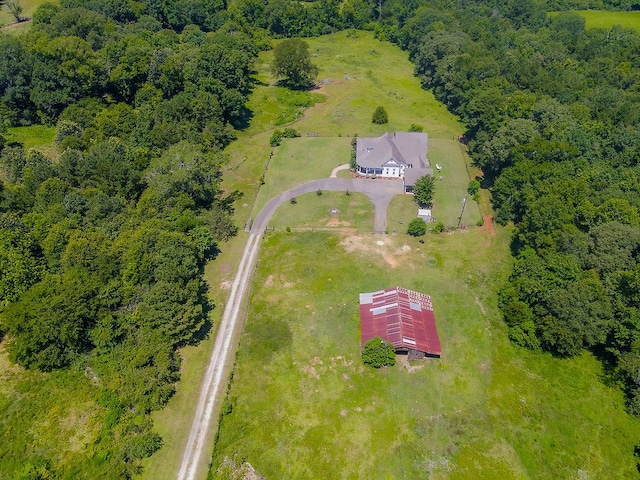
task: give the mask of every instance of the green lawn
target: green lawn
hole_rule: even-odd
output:
[[[285,203],[275,213],[270,225],[277,230],[285,230],[288,226],[294,230],[321,229],[361,232],[372,231],[374,226],[374,206],[366,195],[357,193],[347,195],[343,192],[323,192],[320,196],[315,193],[310,193],[297,197],[295,204]]]
[[[624,27],[633,29],[640,33],[640,11],[609,11],[587,10],[574,11],[586,19],[586,28],[590,29],[595,28],[599,28],[608,29],[615,25],[620,25]],[[554,12],[549,15],[557,15],[559,12]]]
[[[640,438],[640,422],[624,413],[622,392],[601,382],[603,373],[599,362],[587,354],[575,359],[564,360],[511,348],[496,306],[495,288],[505,281],[510,262],[508,247],[510,230],[478,231],[426,236],[424,245],[407,236],[344,235],[327,232],[270,234],[266,237],[252,293],[250,309],[213,458],[212,478],[229,478],[230,460],[237,465],[248,462],[265,478],[432,478],[436,479],[575,478],[637,478],[633,449]],[[444,352],[442,359],[411,365],[412,371],[402,364],[377,371],[362,366],[359,353],[358,293],[392,286],[401,285],[431,294]]]

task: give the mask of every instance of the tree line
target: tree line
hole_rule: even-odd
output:
[[[483,186],[490,188],[497,222],[516,225],[511,248],[516,261],[508,284],[500,293],[500,305],[513,342],[526,348],[546,350],[560,356],[573,356],[588,348],[602,359],[627,390],[629,411],[640,414],[640,166],[640,104],[638,59],[640,36],[634,31],[616,26],[606,29],[586,29],[584,19],[573,12],[549,16],[544,8],[533,2],[499,2],[491,7],[480,2],[466,2],[463,8],[454,2],[442,1],[417,6],[407,17],[386,18],[377,27],[378,36],[392,40],[408,51],[421,82],[464,121],[470,155],[484,173]]]
[[[151,430],[150,412],[166,405],[179,378],[180,359],[176,348],[199,341],[210,329],[208,317],[212,307],[203,276],[204,264],[218,253],[220,244],[237,233],[231,214],[238,192],[223,192],[220,185],[226,160],[222,150],[251,118],[244,105],[251,86],[252,64],[261,46],[252,35],[229,26],[207,33],[191,23],[179,32],[164,27],[162,22],[149,15],[132,16],[103,8],[127,7],[128,2],[78,2],[92,9],[62,1],[61,7],[46,3],[35,12],[31,32],[20,36],[0,36],[0,116],[4,122],[0,131],[0,333],[4,335],[10,359],[30,369],[46,371],[68,368],[83,370],[99,387],[98,403],[106,410],[105,423],[95,446],[71,465],[41,458],[37,475],[29,469],[25,478],[59,478],[64,472],[77,471],[94,478],[128,478],[140,471],[141,460],[160,448],[161,438]],[[56,126],[55,149],[49,154],[6,141],[1,134],[5,127],[43,123]]]
[[[483,185],[491,189],[497,222],[516,224],[512,245],[515,263],[509,283],[500,294],[500,304],[513,343],[567,357],[588,348],[609,364],[627,388],[630,411],[640,414],[640,208],[638,56],[640,39],[635,32],[621,28],[586,30],[583,18],[567,12],[550,18],[546,10],[570,8],[634,8],[634,3],[622,1],[440,0],[319,0],[311,3],[288,0],[181,0],[173,2],[109,0],[61,0],[60,6],[45,4],[35,11],[31,33],[16,37],[0,36],[0,115],[7,126],[47,123],[56,126],[56,158],[0,140],[0,320],[12,360],[45,371],[71,367],[91,371],[101,386],[100,403],[109,411],[96,451],[72,468],[106,477],[128,477],[140,470],[140,460],[160,447],[161,439],[151,431],[148,413],[165,405],[180,372],[176,347],[195,341],[207,331],[208,302],[202,273],[204,264],[236,230],[231,218],[236,194],[220,191],[223,149],[252,118],[244,104],[251,87],[252,64],[260,49],[270,48],[270,38],[317,35],[345,28],[366,28],[406,49],[423,84],[464,121],[470,154],[484,172]],[[62,466],[48,463],[48,476],[60,475]]]

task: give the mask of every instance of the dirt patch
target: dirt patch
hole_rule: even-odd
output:
[[[396,355],[396,360],[399,366],[406,369],[410,373],[420,369],[424,368],[426,364],[426,360],[422,360],[411,362],[408,360],[408,356],[404,355]]]
[[[265,281],[264,284],[265,287],[271,287],[275,285],[284,287],[285,288],[290,288],[295,286],[295,282],[287,282],[283,275],[276,277],[273,275],[269,275]]]
[[[391,239],[387,238],[383,239],[379,237],[353,235],[346,238],[340,243],[348,253],[359,252],[370,254],[376,258],[382,259],[392,268],[396,268],[401,265],[406,255],[411,251],[411,247],[404,245],[398,248]]]
[[[477,297],[476,296],[475,301],[476,303],[479,307],[482,313],[482,314],[486,316],[486,312],[484,307],[479,298]]]
[[[351,223],[346,221],[341,221],[336,217],[332,217],[327,221],[326,226],[334,227],[338,227],[342,226],[347,227],[351,225]]]
[[[232,283],[231,281],[222,281],[220,284],[220,289],[223,290],[227,290],[231,289]]]
[[[483,230],[487,232],[490,236],[494,236],[495,234],[495,229],[494,225],[493,216],[491,215],[486,215],[484,216],[483,217],[483,224],[481,228]]]

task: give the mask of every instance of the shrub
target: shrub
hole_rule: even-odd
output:
[[[409,132],[423,132],[424,129],[422,125],[416,124],[411,124],[411,125],[409,128]]]
[[[473,180],[469,182],[467,190],[467,193],[475,199],[475,197],[478,193],[481,185],[479,181],[477,180]]]
[[[384,124],[388,123],[388,115],[384,107],[380,106],[378,107],[377,107],[372,117],[372,123],[377,124]]]
[[[414,218],[408,225],[407,233],[412,236],[416,237],[425,235],[426,231],[426,223],[420,218]]]
[[[363,363],[374,368],[379,368],[385,366],[391,366],[395,365],[396,358],[395,357],[395,350],[392,344],[385,342],[381,337],[374,337],[366,343],[362,355]]]
[[[442,233],[444,230],[444,223],[441,221],[439,221],[435,223],[433,230],[434,233]]]
[[[276,129],[273,133],[270,139],[270,146],[275,147],[280,145],[282,138],[293,138],[300,137],[300,133],[296,130],[292,128],[285,128],[283,131]]]

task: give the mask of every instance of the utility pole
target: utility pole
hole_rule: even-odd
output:
[[[460,228],[464,211],[466,205],[467,197],[467,196],[466,193],[462,201],[462,207],[460,215],[457,226],[458,230]]]

